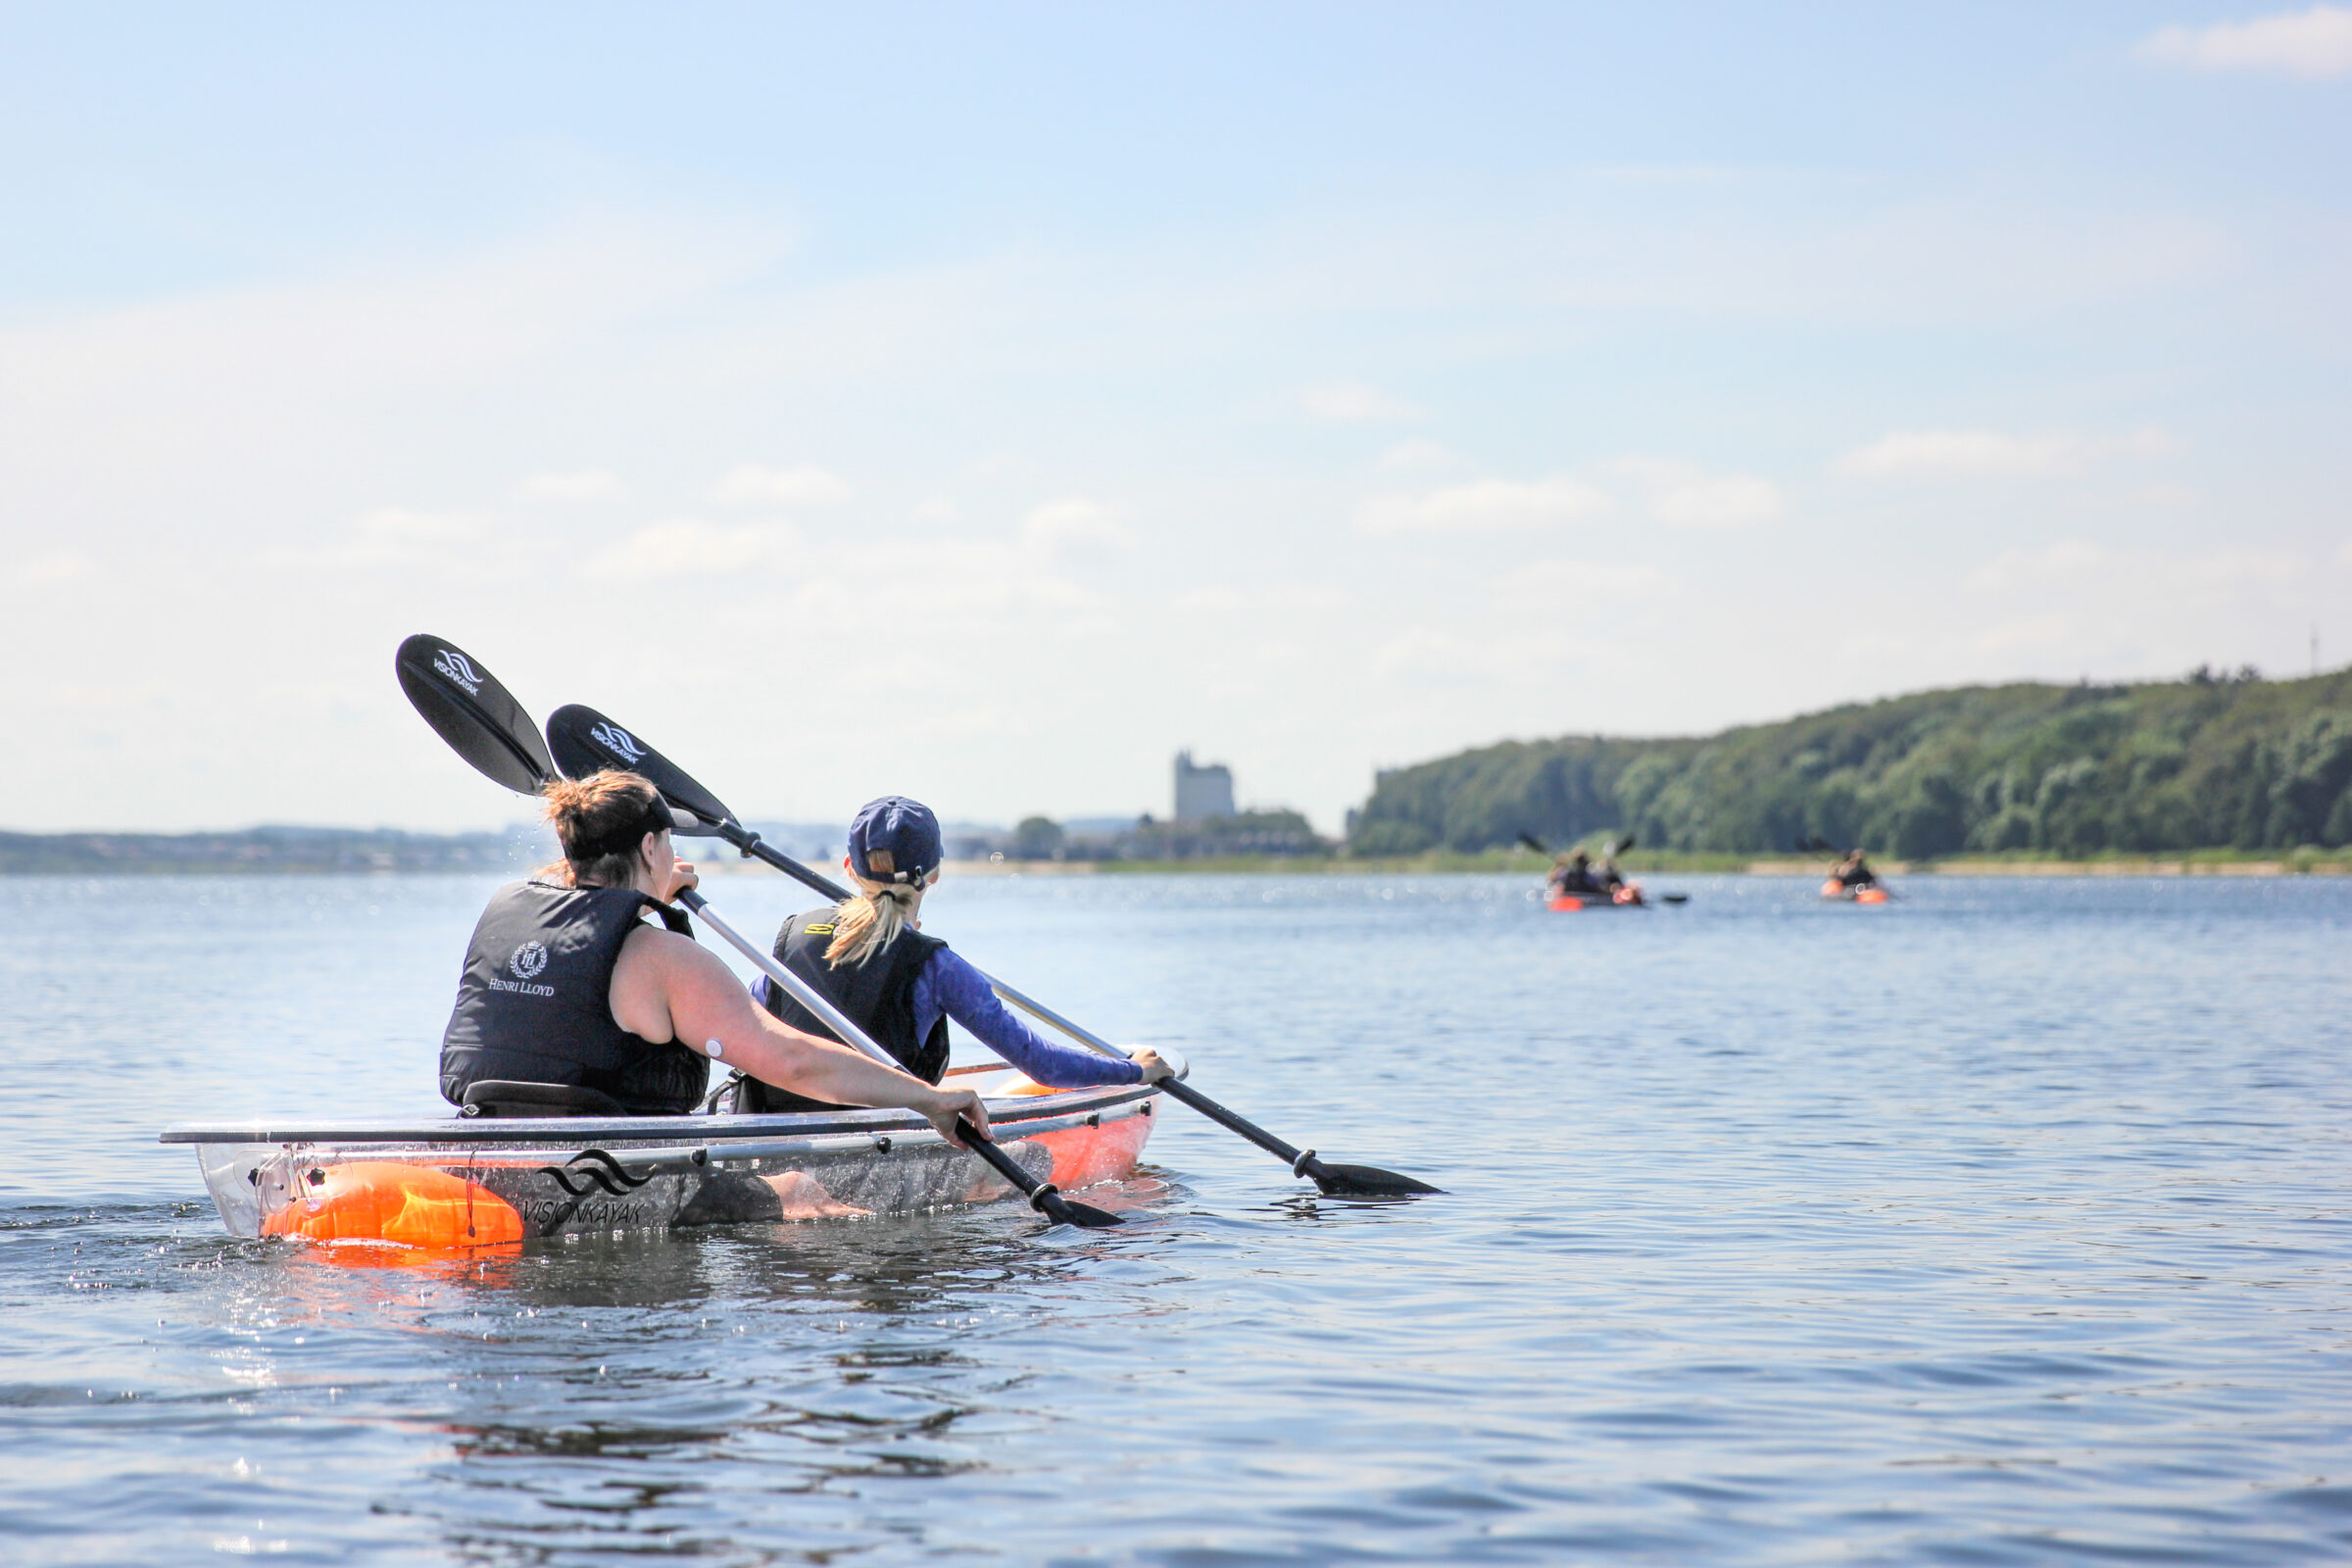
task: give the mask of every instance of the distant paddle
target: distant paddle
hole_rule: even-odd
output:
[[[520,794],[536,794],[558,771],[526,710],[485,667],[444,640],[420,634],[405,640],[396,656],[396,673],[414,708],[461,757],[494,781]],[[833,1027],[845,1043],[896,1070],[903,1067],[805,981],[742,936],[696,890],[687,889],[677,899],[789,993]],[[1052,1184],[1033,1177],[966,1119],[957,1124],[966,1147],[1026,1197],[1033,1206],[1053,1220],[1087,1228],[1112,1228],[1124,1222],[1105,1210],[1066,1198]],[[587,773],[611,765],[599,760]]]
[[[547,734],[554,756],[569,772],[622,766],[650,780],[674,808],[686,809],[747,857],[757,858],[836,902],[852,897],[849,889],[765,844],[707,789],[636,734],[585,706],[568,705],[550,715]],[[1294,1175],[1313,1180],[1326,1196],[1390,1197],[1434,1194],[1443,1191],[1407,1176],[1376,1167],[1324,1162],[1313,1150],[1299,1150],[1172,1077],[1161,1081],[1157,1088],[1289,1163]],[[1001,998],[1103,1054],[1126,1060],[1118,1048],[1037,1003],[993,976],[984,976]]]

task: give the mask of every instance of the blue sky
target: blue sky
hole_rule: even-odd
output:
[[[1,10],[0,614],[13,629],[0,722],[43,761],[0,786],[0,826],[176,827],[279,820],[462,826],[514,814],[433,744],[388,678],[398,637],[428,628],[467,646],[539,710],[586,700],[646,730],[751,814],[823,819],[899,789],[962,819],[1162,809],[1175,748],[1233,763],[1244,800],[1300,805],[1328,828],[1386,766],[1511,735],[1689,732],[1919,687],[1986,679],[2168,676],[2202,662],[2288,672],[2351,658],[2352,9],[2090,5],[1950,8],[1203,7],[703,8],[686,21],[591,8]]]

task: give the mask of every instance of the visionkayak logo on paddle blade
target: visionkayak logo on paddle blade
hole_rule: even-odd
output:
[[[608,721],[595,725],[590,732],[590,738],[608,751],[627,761],[633,763],[647,755],[647,749],[642,746],[626,731]]]
[[[453,649],[444,648],[438,652],[434,663],[435,670],[453,683],[459,685],[469,695],[477,695],[484,676],[471,665],[465,655]]]

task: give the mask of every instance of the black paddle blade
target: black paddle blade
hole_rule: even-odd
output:
[[[406,638],[396,653],[396,675],[410,702],[432,728],[472,766],[496,782],[518,793],[534,794],[556,769],[527,711],[486,668],[448,641],[424,633]]]
[[[568,775],[582,776],[612,767],[636,773],[652,783],[668,804],[711,825],[734,821],[730,810],[699,783],[638,736],[584,705],[566,705],[550,715],[546,736],[557,761]]]
[[[1118,1216],[1093,1205],[1069,1199],[1049,1185],[1041,1187],[1032,1200],[1033,1205],[1053,1220],[1079,1227],[1099,1229],[1119,1227],[1124,1223]]]
[[[1520,833],[1517,841],[1541,855],[1546,855],[1551,853],[1548,847],[1530,833]]]
[[[1631,851],[1637,843],[1637,836],[1629,834],[1626,838],[1619,842],[1612,853],[1616,855],[1621,855]]]
[[[1323,1195],[1333,1197],[1369,1197],[1378,1198],[1443,1194],[1443,1190],[1402,1174],[1364,1165],[1328,1163],[1314,1158],[1301,1172],[1314,1180]]]
[[[1667,905],[1681,905],[1689,902],[1690,895],[1681,893],[1667,893],[1660,896],[1661,902]]]

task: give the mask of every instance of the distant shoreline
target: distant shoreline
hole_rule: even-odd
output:
[[[948,862],[951,875],[1190,875],[1212,874],[1326,875],[1405,874],[1428,875],[1524,873],[1539,880],[1550,861],[1533,855],[1491,852],[1479,855],[1436,854],[1405,858],[1259,857],[1175,860]],[[1887,876],[2026,877],[2124,877],[2352,875],[2352,851],[2259,857],[2208,851],[2184,855],[2063,860],[2041,857],[2009,858],[1978,857],[1920,862],[1887,859],[1873,863]],[[1626,856],[1621,868],[1638,875],[1683,874],[1826,877],[1830,865],[1826,859],[1717,855]]]
[[[523,876],[553,857],[553,845],[534,830],[442,836],[376,830],[262,829],[238,834],[160,835],[0,835],[0,876],[485,875]],[[1493,850],[1476,854],[1434,852],[1410,857],[1253,856],[1177,859],[949,861],[950,876],[1370,875],[1513,874],[1540,881],[1550,859],[1523,850]],[[1876,868],[1889,876],[2020,877],[2128,877],[2352,875],[2352,850],[2306,847],[2286,854],[2221,850],[2063,859],[2038,855],[1964,856],[1932,861],[1876,860]],[[1621,858],[1622,868],[1636,875],[1746,875],[1819,878],[1829,870],[1827,858],[1643,852]],[[697,841],[680,847],[706,875],[765,874],[764,869],[719,844]]]

